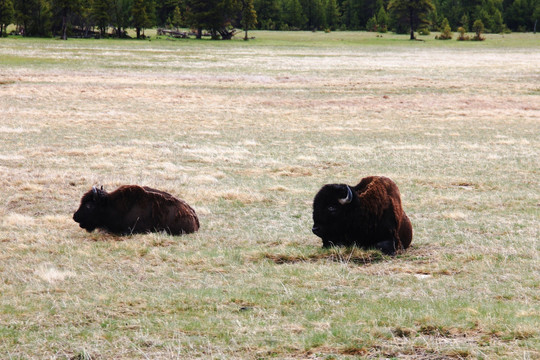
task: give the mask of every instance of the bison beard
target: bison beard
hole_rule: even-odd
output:
[[[338,246],[357,246],[363,248],[376,248],[387,254],[393,255],[396,251],[408,248],[412,240],[412,224],[402,208],[400,194],[398,187],[391,179],[384,177],[373,176],[362,179],[360,183],[353,187],[343,184],[332,184],[324,185],[315,197],[313,205],[313,232],[323,240],[323,247]]]
[[[165,192],[147,187],[142,187],[135,185],[125,185],[110,193],[94,188],[83,195],[79,209],[74,213],[73,218],[80,226],[90,232],[97,228],[103,229],[112,233],[123,235],[137,233],[144,233],[156,231],[165,231],[170,234],[176,235],[195,232],[199,229],[199,222],[195,211],[185,202]]]

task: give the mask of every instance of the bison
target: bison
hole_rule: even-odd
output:
[[[118,235],[164,231],[173,235],[192,233],[199,229],[199,220],[194,210],[184,201],[176,198],[168,193],[148,187],[143,187],[135,185],[124,185],[110,193],[95,187],[83,195],[79,209],[73,215],[74,221],[89,232],[99,228]]]
[[[357,246],[363,248],[373,248],[381,250],[385,254],[394,255],[396,251],[408,248],[412,240],[412,224],[402,208],[400,193],[396,184],[390,178],[379,176],[370,176],[362,179],[359,184],[353,187],[345,184],[325,184],[316,195],[313,204],[313,233],[322,239],[323,247],[338,246]]]

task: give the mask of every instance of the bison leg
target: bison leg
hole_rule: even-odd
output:
[[[344,246],[343,242],[338,239],[334,238],[332,239],[324,238],[322,239],[323,243],[323,248],[339,247]]]
[[[384,254],[393,256],[396,252],[395,241],[395,239],[390,239],[392,240],[387,240],[381,241],[375,244],[375,248],[383,252]]]
[[[408,217],[405,213],[403,213],[403,217],[400,226],[399,231],[399,235],[403,249],[407,249],[410,245],[412,241],[413,234],[412,225],[409,218]]]
[[[329,248],[338,246],[341,245],[336,242],[328,239],[322,239],[323,243],[323,248]]]
[[[397,229],[398,223],[396,219],[394,211],[391,209],[386,209],[383,213],[379,226],[378,239],[383,239],[375,244],[375,247],[380,250],[385,254],[390,255],[395,255],[396,251],[401,247],[400,244],[399,236],[397,233]]]

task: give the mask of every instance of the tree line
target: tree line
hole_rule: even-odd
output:
[[[411,32],[411,39],[415,30],[436,31],[447,25],[452,29],[471,29],[474,22],[480,20],[485,26],[485,31],[497,33],[507,31],[536,31],[537,20],[540,16],[540,0],[0,0],[0,33],[5,36],[8,25],[15,24],[17,33],[27,36],[59,36],[65,39],[72,36],[97,37],[127,37],[127,28],[134,28],[138,38],[144,36],[144,29],[159,27],[177,28],[182,27],[192,28],[197,37],[201,37],[204,32],[213,38],[230,39],[234,34],[234,28],[244,29],[247,33],[247,29],[280,30],[360,30],[405,33]]]
[[[253,0],[258,20],[257,29],[278,30],[298,29],[303,30],[340,30],[394,31],[400,33],[407,33],[410,29],[410,17],[415,17],[410,11],[417,14],[419,18],[415,20],[419,28],[424,27],[429,30],[436,31],[440,29],[444,19],[447,19],[452,29],[456,31],[459,26],[470,30],[475,20],[480,20],[486,25],[486,31],[497,33],[507,30],[524,32],[534,30],[536,21],[540,16],[540,0]],[[403,8],[407,9],[408,14],[404,14]]]

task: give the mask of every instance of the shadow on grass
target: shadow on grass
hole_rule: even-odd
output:
[[[357,248],[340,248],[322,249],[318,248],[315,252],[306,254],[305,253],[297,254],[264,253],[260,255],[265,259],[270,260],[277,264],[291,264],[303,262],[310,262],[329,261],[342,263],[365,264],[370,264],[379,262],[390,259],[393,257],[383,255],[380,251],[374,250],[365,250]]]
[[[385,255],[378,250],[370,249],[368,250],[355,247],[350,248],[344,247],[334,247],[329,249],[319,248],[310,249],[305,251],[298,249],[291,249],[288,253],[272,252],[265,252],[257,255],[251,260],[259,260],[264,259],[269,260],[277,264],[291,264],[304,262],[309,263],[314,263],[322,261],[329,261],[333,262],[366,265],[396,260],[403,262],[420,264],[429,262],[438,256],[436,252],[442,249],[433,249],[432,246],[424,245],[413,245],[407,250],[398,252],[396,256],[391,256]]]

